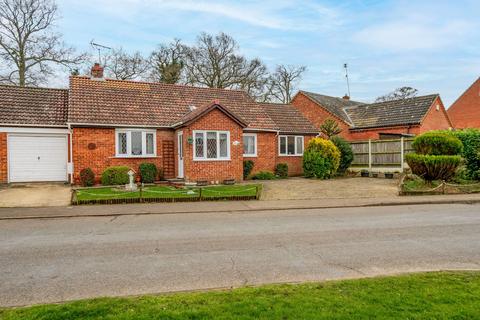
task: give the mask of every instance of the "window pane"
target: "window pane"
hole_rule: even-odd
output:
[[[288,147],[287,145],[288,150],[288,154],[291,155],[295,154],[295,137],[293,136],[288,136]]]
[[[243,138],[243,142],[244,154],[249,155],[255,154],[255,136],[244,136]]]
[[[227,157],[228,155],[228,137],[227,133],[220,133],[219,136],[220,157]]]
[[[132,155],[142,155],[142,132],[138,131],[132,131],[131,134],[131,151]]]
[[[195,156],[200,158],[204,157],[204,137],[203,133],[196,133],[195,136]]]
[[[297,154],[303,154],[303,137],[296,137],[297,149]]]
[[[121,154],[127,154],[127,134],[125,133],[118,133],[118,153]]]
[[[207,158],[217,158],[217,133],[215,132],[207,132]]]
[[[154,135],[151,133],[147,133],[146,136],[146,153],[149,154],[154,154]]]
[[[286,137],[280,137],[280,154],[286,154]]]

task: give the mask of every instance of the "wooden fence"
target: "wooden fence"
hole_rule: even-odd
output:
[[[413,152],[412,145],[413,138],[399,138],[401,139],[378,140],[358,141],[350,142],[354,153],[354,158],[351,167],[356,168],[363,168],[371,170],[375,168],[397,168],[401,171],[403,171],[405,164],[405,154]]]

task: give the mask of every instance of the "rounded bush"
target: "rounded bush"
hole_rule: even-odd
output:
[[[407,162],[412,172],[427,181],[440,180],[448,181],[455,176],[457,168],[461,165],[462,161],[461,156],[455,155],[427,155],[410,153],[405,156]]]
[[[313,177],[323,179],[329,178],[335,175],[340,163],[340,152],[332,141],[321,138],[313,138],[309,143],[303,155],[303,169],[306,177]]]
[[[156,165],[152,163],[142,163],[139,165],[139,169],[141,180],[144,183],[153,183],[157,177],[158,171]]]
[[[466,130],[449,131],[450,134],[458,138],[462,142],[463,146],[463,151],[462,155],[465,161],[466,171],[466,177],[473,180],[480,180],[480,129],[464,129]]]
[[[89,187],[94,185],[95,179],[95,175],[91,168],[85,168],[80,171],[80,177],[81,185],[85,187]]]
[[[253,169],[254,165],[254,162],[251,160],[247,160],[243,161],[243,178],[246,179],[248,178],[250,174]]]
[[[288,176],[288,164],[286,163],[278,163],[275,168],[275,175],[281,178],[287,178]]]
[[[252,178],[252,179],[257,180],[271,180],[276,179],[276,178],[275,174],[269,171],[258,171]]]
[[[353,161],[354,157],[354,154],[351,145],[344,139],[338,136],[333,136],[330,140],[333,142],[340,152],[340,163],[337,172],[338,175],[344,175],[346,171],[350,166]]]
[[[411,145],[417,154],[430,155],[458,155],[462,154],[463,149],[463,145],[461,141],[456,137],[450,134],[442,132],[428,132],[423,134],[416,137]]]
[[[107,168],[102,174],[101,181],[102,185],[121,185],[128,184],[129,180],[128,171],[131,169],[127,166],[114,166]]]

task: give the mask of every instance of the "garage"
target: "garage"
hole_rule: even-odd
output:
[[[8,172],[9,182],[42,182],[67,181],[68,142],[67,135],[61,135],[23,134],[9,134],[7,143],[8,161]]]

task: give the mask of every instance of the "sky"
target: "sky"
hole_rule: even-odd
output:
[[[446,108],[472,83],[480,76],[480,0],[436,1],[382,1],[378,0],[324,1],[264,0],[260,1],[170,0],[57,0],[61,17],[56,23],[66,43],[84,51],[94,52],[89,44],[91,40],[110,47],[122,47],[128,51],[139,51],[147,55],[160,43],[167,43],[177,37],[187,44],[194,43],[197,36],[202,31],[213,34],[224,32],[234,37],[238,42],[241,53],[250,58],[260,58],[272,71],[277,64],[306,65],[307,69],[299,89],[335,96],[343,96],[347,91],[343,65],[348,62],[351,99],[368,102],[399,87],[410,86],[418,89],[420,94],[440,93]]]

